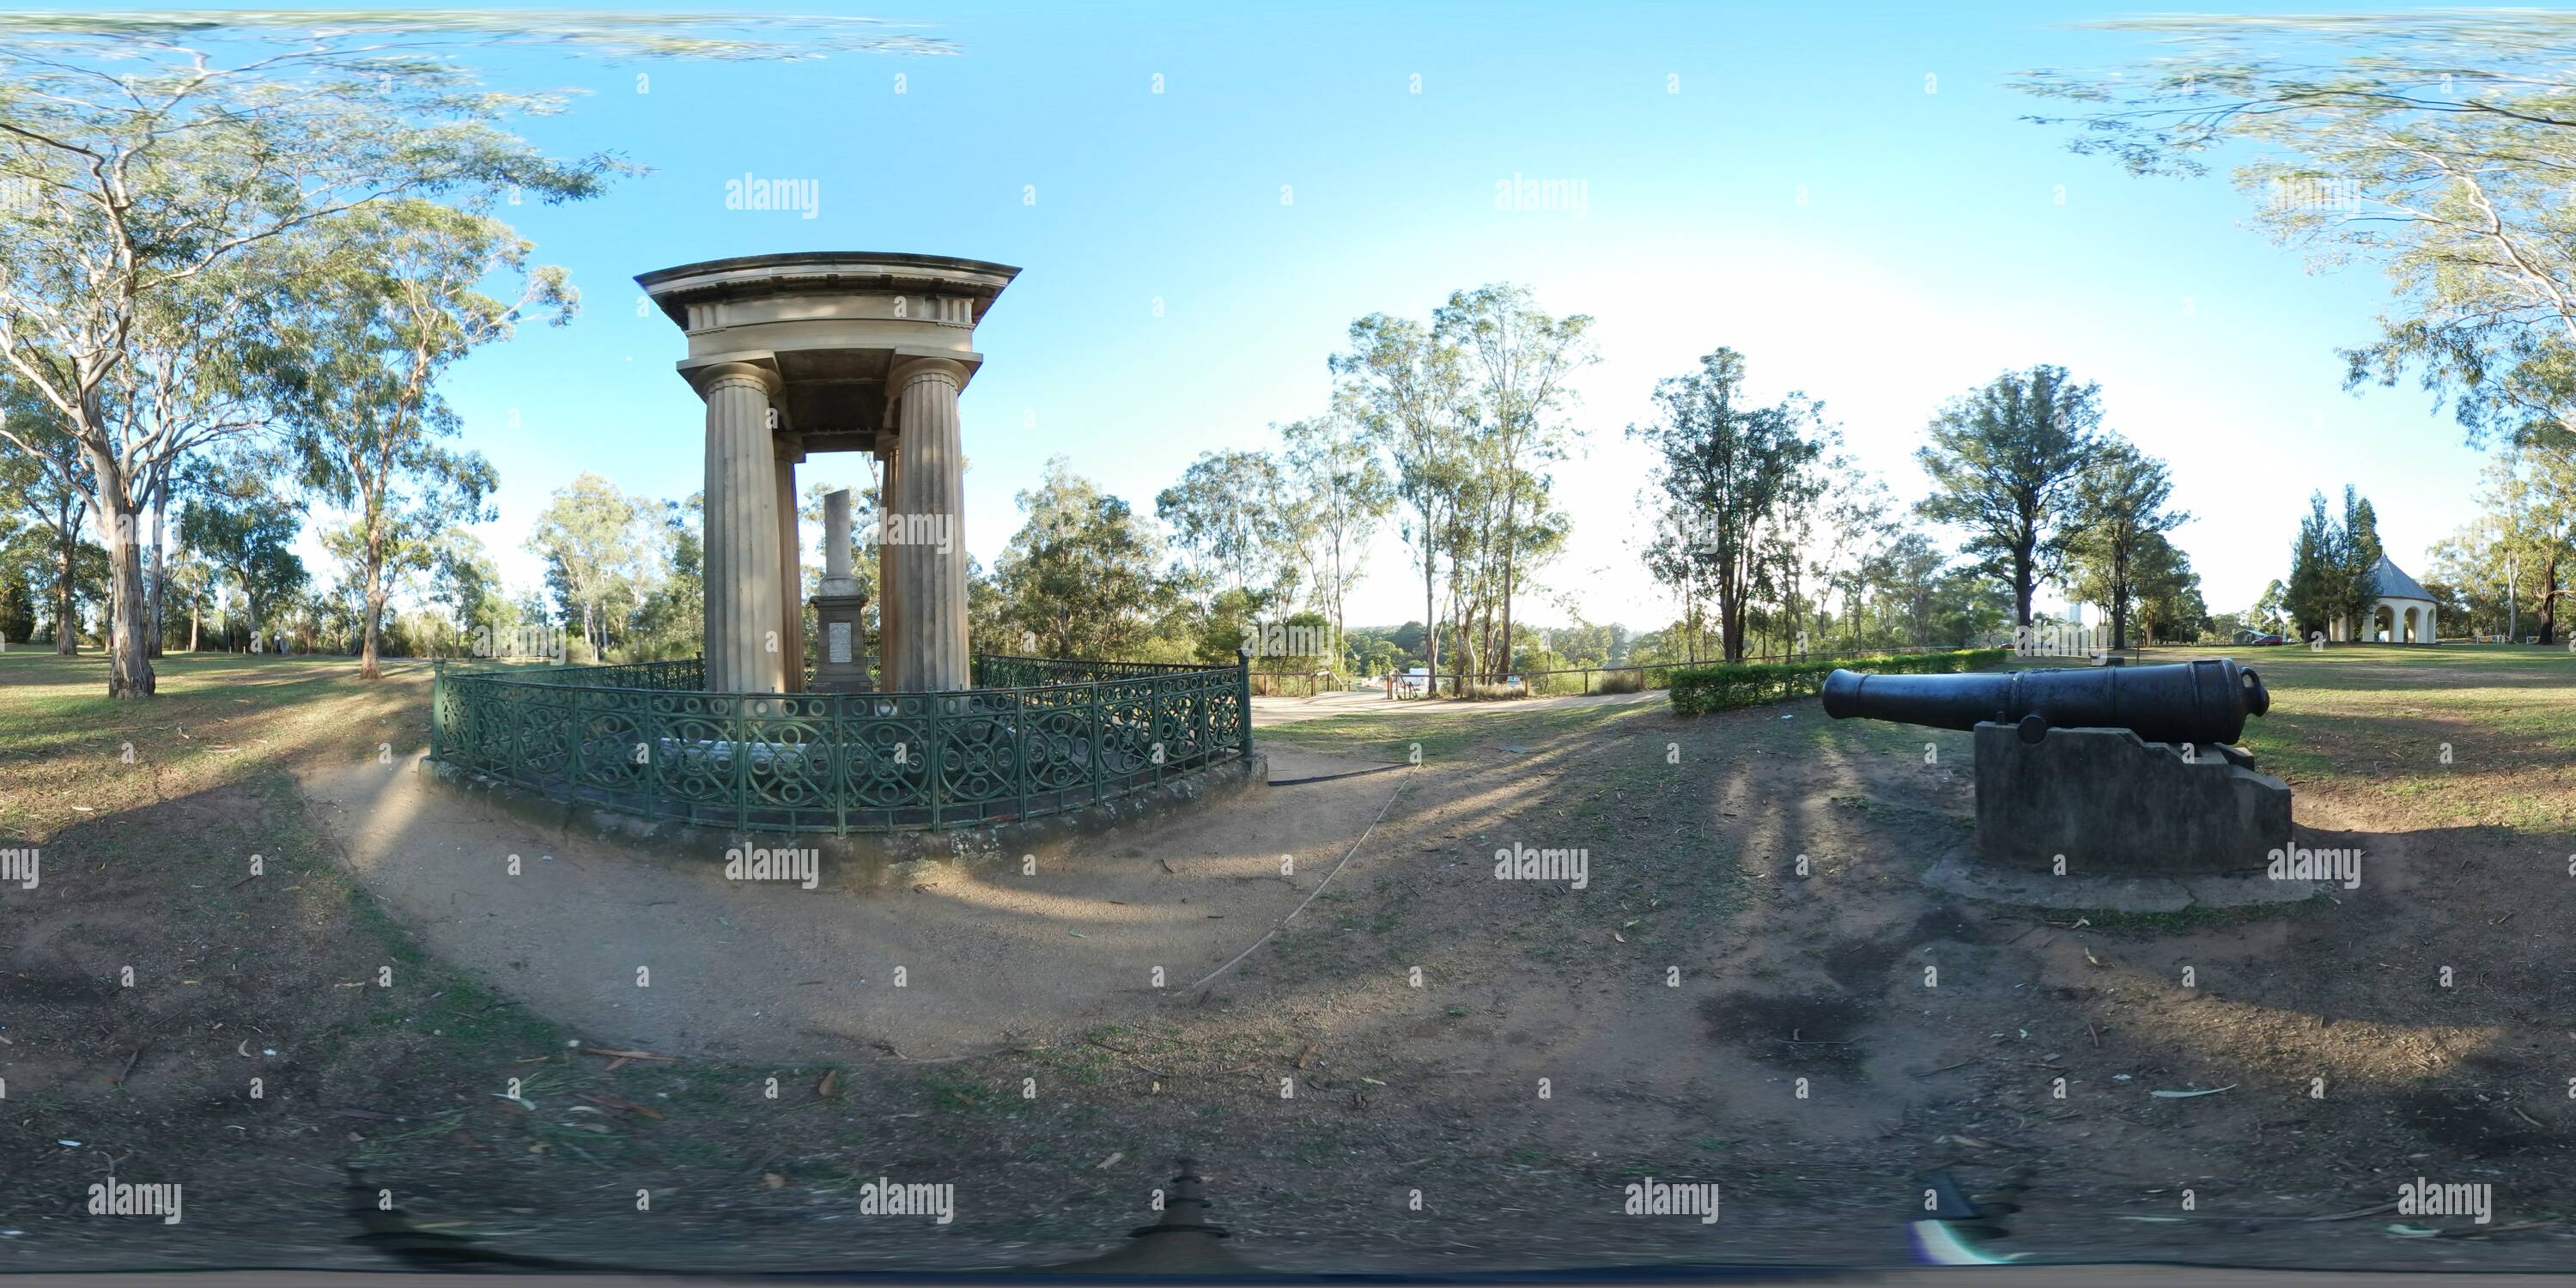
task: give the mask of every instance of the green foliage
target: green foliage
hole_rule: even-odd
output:
[[[304,520],[300,509],[274,494],[247,469],[214,476],[205,491],[186,506],[179,525],[179,540],[213,566],[222,570],[248,603],[248,630],[259,633],[273,625],[266,614],[304,586],[309,575],[300,557],[292,548]]]
[[[307,486],[355,516],[333,551],[348,578],[363,587],[361,674],[373,679],[385,605],[396,584],[437,564],[440,532],[493,517],[484,502],[498,480],[481,454],[449,448],[458,420],[436,389],[438,377],[481,345],[507,340],[522,317],[535,312],[557,326],[568,322],[576,299],[560,268],[528,266],[529,244],[496,218],[406,198],[372,205],[317,222],[292,243],[298,257],[294,292],[281,294],[262,367]],[[495,276],[522,279],[521,297],[506,305],[476,288]]]
[[[168,485],[184,456],[210,442],[264,428],[263,361],[286,350],[267,342],[307,289],[329,279],[312,272],[321,225],[379,203],[431,197],[470,211],[530,195],[552,201],[592,196],[623,163],[605,156],[558,163],[496,123],[558,105],[549,97],[477,92],[464,68],[416,43],[397,56],[355,31],[302,19],[299,31],[260,21],[185,23],[161,39],[135,40],[136,16],[12,15],[0,59],[0,182],[33,197],[0,204],[0,291],[12,320],[0,361],[58,413],[91,469],[91,503],[110,535],[111,696],[146,697],[155,687],[145,637],[151,618],[133,519]],[[0,437],[39,450],[3,422]]]
[[[2008,649],[1992,648],[1913,654],[1837,662],[1741,663],[1675,668],[1665,675],[1675,713],[1694,715],[1810,695],[1819,691],[1826,676],[1838,668],[1889,674],[1944,674],[1976,670],[2001,662],[2009,653]]]
[[[631,606],[641,604],[641,585],[651,577],[650,546],[635,539],[646,510],[600,475],[585,471],[571,484],[555,491],[525,545],[546,562],[548,581],[568,615],[580,621],[583,641],[598,657],[608,646],[609,607],[613,601]]]
[[[1060,456],[1050,460],[1040,486],[1015,498],[1028,517],[997,563],[995,580],[1001,590],[1001,618],[1006,627],[1023,633],[1026,648],[1010,650],[1066,659],[1121,660],[1146,643],[1173,593],[1158,573],[1162,544],[1125,502],[1073,473]]]
[[[2375,340],[2345,352],[2349,382],[2394,384],[2411,369],[2435,396],[2448,398],[2472,443],[2510,437],[2531,424],[2566,425],[2576,408],[2576,213],[2566,201],[2566,175],[2576,167],[2576,130],[2568,129],[2576,87],[2566,59],[2576,14],[2499,8],[2320,16],[2183,16],[2103,22],[2097,27],[2162,36],[2152,65],[2099,73],[2029,72],[2024,89],[2082,105],[2082,114],[2045,123],[2078,125],[2070,150],[2118,157],[2134,174],[2200,175],[2213,154],[2236,160],[2235,186],[2254,201],[2255,224],[2281,244],[2306,250],[2320,268],[2357,259],[2379,265],[2393,290]]]
[[[2375,567],[2382,555],[2372,506],[2347,484],[2340,521],[2328,511],[2325,495],[2312,492],[2311,506],[2295,539],[2290,574],[2281,592],[2282,608],[2296,623],[2302,636],[2329,629],[2332,622],[2352,622],[2357,639],[2367,634],[2368,614],[2376,599]]]
[[[1968,530],[1964,553],[1982,558],[1982,567],[2014,594],[2014,624],[2028,624],[2034,587],[2053,575],[2060,560],[2062,528],[2076,515],[2076,485],[2095,448],[2099,424],[2098,386],[2072,382],[2063,368],[2041,365],[2024,372],[2008,372],[1948,404],[1933,420],[1917,456],[1934,489],[1916,508],[1922,517]]]
[[[2075,485],[2070,526],[2062,541],[2076,593],[2105,608],[2113,625],[2112,647],[2127,648],[2131,608],[2142,596],[2144,579],[2151,570],[2160,580],[2159,619],[2172,626],[2188,565],[2162,535],[2191,518],[2187,513],[2166,509],[2172,488],[2167,465],[2115,437],[2100,442]]]
[[[1655,540],[1646,553],[1647,567],[1688,604],[1704,596],[1716,599],[1723,657],[1740,661],[1756,603],[1792,598],[1808,509],[1826,490],[1825,451],[1832,438],[1819,403],[1795,392],[1768,408],[1742,404],[1746,365],[1741,353],[1723,347],[1702,357],[1698,370],[1659,381],[1653,397],[1663,412],[1659,423],[1627,430],[1659,453],[1653,480],[1663,493]]]
[[[2476,519],[2435,546],[2434,580],[2425,582],[2428,591],[2445,582],[2457,599],[2438,610],[2456,633],[2510,634],[2554,644],[2563,636],[2558,610],[2565,597],[2566,570],[2576,562],[2576,434],[2535,429],[2489,464],[2483,475]]]

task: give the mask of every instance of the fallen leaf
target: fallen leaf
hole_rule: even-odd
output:
[[[2153,1090],[2150,1095],[2161,1098],[2192,1098],[2216,1094],[2233,1088],[2236,1084],[2229,1084],[2228,1086],[2214,1089],[2181,1091],[2171,1090]]]
[[[784,1176],[775,1172],[764,1172],[762,1179],[765,1187],[773,1190],[783,1188],[787,1182]]]
[[[838,1091],[838,1075],[837,1068],[827,1070],[814,1089],[815,1095],[820,1098],[834,1098]]]
[[[1124,1156],[1123,1151],[1114,1152],[1095,1166],[1096,1170],[1108,1168],[1122,1160]]]

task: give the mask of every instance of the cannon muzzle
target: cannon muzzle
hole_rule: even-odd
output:
[[[1820,697],[1827,715],[1838,719],[1858,717],[1966,731],[1986,722],[2016,725],[2024,741],[2038,742],[2050,728],[2104,727],[2133,729],[2143,741],[2203,745],[2236,743],[2248,718],[2268,711],[2268,694],[2256,671],[2223,658],[2144,666],[2046,669],[1970,674],[1928,675],[1873,674],[1837,669],[1825,680]]]

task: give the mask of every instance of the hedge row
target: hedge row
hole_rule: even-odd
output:
[[[1941,674],[1975,670],[1998,663],[2010,654],[2007,648],[1993,648],[1896,655],[1840,661],[1799,661],[1772,663],[1723,664],[1673,669],[1668,673],[1671,700],[1676,713],[1692,715],[1817,694],[1827,676],[1835,669],[1894,674]]]

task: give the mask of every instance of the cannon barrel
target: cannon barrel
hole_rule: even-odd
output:
[[[1826,713],[1836,719],[1859,717],[1961,730],[1987,722],[2016,725],[2024,741],[2038,742],[2049,728],[2109,727],[2131,729],[2149,743],[2235,744],[2248,718],[2268,711],[2268,693],[2256,672],[2229,659],[2201,659],[2187,662],[2139,666],[2023,670],[1972,674],[1926,675],[1874,674],[1837,669],[1827,677],[1820,696]]]

